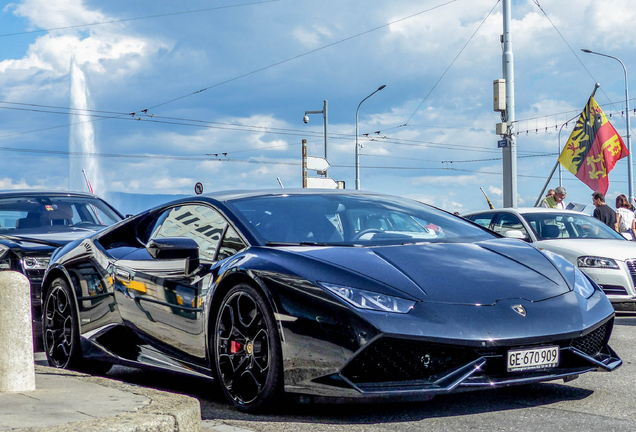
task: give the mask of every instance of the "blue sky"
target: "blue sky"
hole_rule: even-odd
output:
[[[447,210],[465,212],[487,207],[478,187],[483,187],[497,207],[502,205],[502,161],[494,130],[500,116],[492,110],[492,81],[501,77],[502,5],[495,0],[373,0],[198,1],[137,3],[124,1],[28,0],[3,4],[0,22],[0,188],[83,188],[81,169],[86,169],[96,193],[193,194],[195,182],[203,182],[205,191],[272,188],[300,186],[301,139],[308,139],[310,155],[323,156],[322,115],[310,115],[309,125],[301,121],[306,110],[322,110],[323,100],[329,100],[329,175],[354,189],[355,112],[359,102],[381,85],[387,85],[360,108],[361,188],[419,199]],[[617,61],[580,52],[584,47],[621,58],[630,72],[635,64],[636,13],[629,1],[554,0],[528,1],[513,1],[512,39],[515,63],[519,206],[533,204],[556,160],[558,127],[582,110],[596,82],[602,83],[596,98],[621,134],[625,136],[623,70]],[[588,204],[592,191],[566,171],[562,174],[569,200]],[[610,174],[609,204],[618,193],[627,193],[626,158]],[[572,124],[560,134],[565,144]]]

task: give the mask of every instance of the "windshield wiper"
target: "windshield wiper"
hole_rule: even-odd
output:
[[[334,246],[350,246],[352,245],[336,244],[329,243],[323,242],[313,242],[309,241],[297,242],[283,242],[267,241],[265,246],[322,246],[320,247],[327,246],[331,247]]]
[[[297,242],[281,242],[267,241],[266,244],[266,246],[300,246],[301,244]]]
[[[64,246],[64,244],[48,241],[39,239],[35,239],[28,237],[21,237],[3,234],[0,234],[1,237],[18,242],[27,242],[34,243],[51,246],[55,247],[59,247]]]

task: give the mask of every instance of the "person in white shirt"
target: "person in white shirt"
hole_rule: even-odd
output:
[[[617,218],[616,229],[620,234],[626,233],[631,236],[631,240],[634,240],[636,233],[636,220],[634,212],[631,209],[628,198],[623,194],[619,194],[616,199],[616,212]]]

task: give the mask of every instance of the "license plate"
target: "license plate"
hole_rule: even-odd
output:
[[[528,370],[550,368],[558,366],[559,362],[559,346],[551,346],[549,347],[544,347],[529,349],[509,350],[507,358],[507,372],[515,372]]]

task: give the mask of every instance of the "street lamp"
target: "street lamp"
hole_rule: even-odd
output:
[[[362,100],[358,106],[356,113],[356,134],[355,138],[356,142],[355,149],[355,189],[358,190],[360,189],[359,164],[359,155],[358,132],[358,115],[361,104],[376,93],[386,87],[386,85],[381,85],[378,89]]]
[[[305,111],[305,114],[303,118],[304,123],[306,124],[309,122],[309,118],[308,114],[323,114],[324,122],[324,156],[325,160],[328,160],[327,156],[328,140],[327,132],[328,130],[328,105],[327,100],[324,100],[323,110],[319,111]],[[325,176],[327,176],[327,170],[324,171]]]
[[[580,49],[584,52],[611,58],[617,60],[623,67],[625,79],[625,93],[626,115],[626,123],[627,133],[626,137],[627,143],[627,149],[629,154],[627,158],[628,168],[628,186],[629,202],[634,203],[633,184],[632,161],[631,145],[630,124],[628,81],[626,67],[622,61],[616,57],[592,51],[588,49]]]

